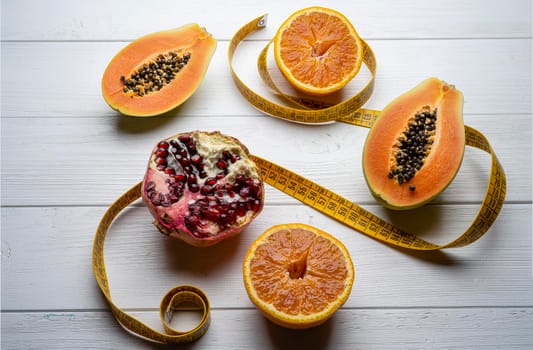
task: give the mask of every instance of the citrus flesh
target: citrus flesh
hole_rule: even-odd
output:
[[[243,265],[243,275],[245,288],[251,300],[265,316],[276,324],[289,328],[302,329],[320,325],[332,316],[338,308],[342,306],[350,294],[354,280],[354,268],[349,253],[341,242],[327,233],[316,228],[302,224],[286,224],[273,226],[258,237],[250,247],[245,257]]]
[[[353,26],[347,18],[339,12],[331,9],[320,7],[310,7],[297,11],[285,20],[278,30],[274,38],[274,56],[279,69],[292,86],[310,95],[324,95],[332,93],[341,89],[349,83],[359,71],[362,63],[362,45],[361,40]]]

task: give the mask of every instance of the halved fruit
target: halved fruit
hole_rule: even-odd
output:
[[[384,109],[367,136],[363,152],[363,169],[365,178],[371,192],[378,202],[391,209],[410,209],[418,207],[432,200],[450,184],[458,171],[463,159],[465,144],[465,133],[463,121],[463,94],[454,87],[436,78],[429,78],[394,100]]]
[[[352,24],[344,15],[337,11],[322,7],[309,7],[296,12],[283,22],[276,34],[274,40],[274,57],[281,72],[294,87],[310,95],[324,95],[332,93],[344,87],[353,79],[360,69],[363,57],[361,40]]]
[[[271,227],[258,237],[250,247],[243,261],[243,276],[245,288],[251,300],[266,317],[275,323],[287,328],[302,329],[320,325],[332,316],[338,308],[342,306],[349,297],[354,281],[354,267],[348,251],[341,242],[326,232],[307,225],[298,223],[278,225]]]
[[[134,116],[154,116],[170,111],[184,102],[196,91],[203,79],[217,44],[216,40],[203,28],[196,24],[189,24],[172,30],[163,31],[146,35],[132,42],[121,50],[109,63],[103,75],[102,82],[102,94],[109,106],[125,115]]]
[[[141,191],[143,199],[155,219],[154,223],[161,233],[180,239],[194,246],[203,247],[211,246],[242,232],[261,212],[264,204],[264,185],[258,167],[249,157],[249,150],[237,139],[217,131],[209,132],[197,130],[174,135],[158,142],[151,152]]]

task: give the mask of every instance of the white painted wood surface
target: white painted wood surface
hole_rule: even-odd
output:
[[[532,150],[532,4],[525,0],[425,1],[419,0],[356,2],[334,1],[231,1],[178,2],[169,0],[136,1],[1,1],[1,349],[150,349],[163,348],[129,335],[116,323],[95,282],[90,258],[95,228],[109,203],[142,178],[150,147],[161,138],[192,129],[219,130],[240,138],[252,152],[289,168],[333,190],[407,230],[435,242],[448,242],[465,230],[477,212],[488,178],[489,156],[469,147],[461,170],[451,186],[429,206],[402,214],[378,207],[368,192],[361,170],[361,150],[368,130],[340,123],[318,126],[293,124],[265,116],[246,103],[232,83],[227,58],[228,41],[241,24],[268,12],[269,26],[242,44],[234,61],[241,77],[259,92],[267,94],[255,71],[255,58],[285,17],[297,9],[317,3],[343,11],[373,48],[379,61],[375,92],[366,107],[377,109],[427,76],[437,76],[456,85],[465,95],[465,122],[487,135],[506,171],[508,183],[506,202],[496,223],[483,238],[468,247],[431,253],[410,252],[385,245],[352,231],[267,185],[265,210],[241,236],[208,249],[193,248],[160,235],[151,224],[151,218],[144,206],[137,201],[115,223],[106,242],[106,261],[112,294],[116,303],[156,328],[159,300],[171,286],[184,283],[197,285],[207,293],[212,304],[212,325],[204,338],[182,348],[223,349],[429,349],[531,349],[533,345]],[[265,228],[284,222],[302,222],[326,229],[344,242],[353,257],[357,273],[355,286],[346,305],[325,325],[308,331],[289,331],[273,325],[259,314],[247,297],[241,281],[241,263],[248,246]],[[217,51],[199,91],[181,107],[163,117],[143,119],[128,118],[115,114],[102,100],[99,81],[107,63],[119,49],[140,35],[190,22],[199,22],[219,40]]]

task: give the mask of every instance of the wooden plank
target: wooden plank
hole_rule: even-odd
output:
[[[265,116],[250,122],[239,116],[210,117],[204,116],[180,116],[176,118],[135,119],[127,118],[3,118],[2,123],[2,147],[3,151],[2,170],[3,205],[108,205],[123,192],[143,178],[149,153],[158,140],[179,132],[198,129],[218,130],[238,138],[254,153],[290,169],[360,204],[375,203],[366,185],[361,167],[361,153],[368,130],[341,123],[312,127],[282,121]],[[484,133],[490,140],[507,173],[508,181],[507,201],[516,202],[531,201],[531,115],[466,115],[466,122]],[[450,187],[437,199],[437,203],[480,203],[486,188],[491,160],[485,152],[467,146],[462,167]],[[295,203],[294,199],[266,185],[268,203]]]
[[[348,228],[306,207],[295,205],[267,205],[259,217],[237,238],[207,249],[195,248],[161,235],[151,224],[152,218],[145,207],[139,206],[129,208],[114,222],[106,241],[105,256],[111,292],[116,303],[125,308],[157,307],[166,291],[178,284],[193,284],[205,290],[215,308],[239,308],[251,306],[242,284],[241,264],[248,247],[259,234],[274,224],[302,222],[328,231],[344,243],[352,256],[356,270],[356,283],[346,306],[351,308],[426,307],[484,307],[533,306],[533,281],[531,274],[531,204],[504,205],[502,213],[490,231],[477,242],[467,247],[429,253],[403,251],[378,242]],[[96,285],[91,267],[91,249],[95,230],[105,207],[63,207],[37,208],[2,208],[2,310],[17,310],[101,309],[105,304]],[[456,238],[467,226],[478,208],[470,205],[431,206],[415,212],[391,213],[377,206],[369,206],[368,210],[393,222],[404,229],[436,243],[443,243]]]
[[[382,109],[388,102],[427,77],[436,76],[457,86],[465,95],[464,112],[470,114],[531,114],[531,39],[487,39],[483,40],[379,40],[369,41],[377,57],[378,69],[374,94],[366,105],[367,108]],[[3,70],[2,79],[2,93],[2,117],[113,117],[117,114],[108,107],[101,95],[101,78],[107,64],[125,44],[116,42],[7,42],[2,44],[2,65],[11,68]],[[179,108],[169,113],[168,118],[183,115],[224,116],[239,115],[257,116],[261,114],[245,101],[234,86],[227,61],[227,40],[219,43],[204,80],[194,95]],[[273,97],[261,82],[255,67],[258,52],[266,45],[265,40],[243,43],[235,59],[235,66],[240,77],[253,89],[269,98]],[[345,90],[353,93],[367,83],[370,75],[364,68],[360,74]],[[288,92],[287,83],[283,80],[271,58],[269,62],[272,73],[283,89]]]
[[[182,345],[183,348],[222,349],[293,349],[297,348],[322,349],[349,349],[360,348],[383,349],[447,349],[467,347],[471,349],[530,349],[533,345],[533,310],[529,308],[494,308],[436,309],[432,308],[412,309],[363,309],[341,309],[326,323],[316,328],[298,331],[281,328],[268,321],[254,309],[227,310],[221,309],[212,309],[212,323],[207,333],[194,344]],[[124,331],[109,312],[39,311],[31,313],[2,313],[2,348],[7,350],[20,349],[111,349],[169,349],[164,346],[142,340]],[[158,323],[156,312],[134,312],[134,315],[157,329]]]
[[[58,0],[43,2],[32,0],[19,0],[15,2],[6,2],[2,7],[2,40],[129,40],[150,32],[176,27],[189,22],[197,22],[204,26],[217,38],[229,39],[240,26],[252,19],[265,13],[269,15],[269,29],[259,36],[262,40],[271,38],[283,20],[296,10],[310,6],[309,2],[302,0],[260,3],[243,0],[232,1],[230,9],[225,2],[212,2],[207,5],[202,2],[190,2],[185,5],[171,0],[151,1],[148,7],[142,0],[131,0],[125,3],[100,0],[87,2],[78,1],[66,2]],[[380,0],[357,5],[348,2],[319,0],[312,3],[339,10],[349,18],[364,38],[376,38],[455,38],[531,37],[531,2],[524,0],[501,1],[497,0],[479,0],[466,2],[458,0],[429,3],[423,0],[410,0],[394,1]],[[228,14],[233,19],[228,21]],[[232,12],[239,16],[231,16]]]

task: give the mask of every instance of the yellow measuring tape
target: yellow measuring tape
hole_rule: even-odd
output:
[[[438,245],[424,240],[412,234],[402,231],[393,225],[365,210],[356,204],[284,168],[256,156],[252,157],[260,167],[265,182],[310,206],[358,231],[384,242],[405,248],[420,250],[434,250],[462,246],[472,243],[483,235],[497,218],[504,201],[506,190],[506,179],[503,169],[485,136],[469,126],[465,126],[466,145],[482,149],[491,155],[492,162],[490,179],[485,196],[478,213],[469,228],[454,241],[443,245]],[[266,62],[267,52],[272,42],[271,40],[261,52],[258,59],[258,71],[263,81],[274,91],[276,95],[296,107],[290,107],[276,103],[257,94],[244,83],[236,73],[232,63],[235,52],[241,41],[253,32],[266,27],[266,15],[256,18],[240,28],[230,41],[228,52],[228,58],[234,82],[244,98],[256,108],[269,115],[289,121],[316,124],[335,121],[339,121],[363,127],[371,127],[380,115],[380,111],[361,108],[369,98],[373,90],[377,64],[374,54],[368,45],[363,39],[363,61],[373,76],[363,89],[350,98],[338,104],[327,106],[304,98],[289,96],[281,91],[276,85],[269,74]]]
[[[464,246],[475,241],[486,233],[496,219],[502,207],[506,192],[506,179],[504,171],[487,139],[483,134],[469,126],[465,126],[466,145],[480,149],[491,155],[491,174],[485,195],[478,212],[468,229],[453,241],[442,245],[435,244],[403,231],[352,202],[317,184],[287,169],[255,155],[250,156],[259,167],[264,182],[344,224],[379,241],[404,248],[427,251]],[[115,317],[124,328],[138,336],[153,341],[163,343],[179,343],[192,342],[205,334],[210,324],[210,308],[208,299],[202,291],[194,286],[184,285],[173,288],[163,298],[160,308],[160,314],[166,334],[155,330],[124,311],[113,302],[108,283],[103,254],[105,238],[114,218],[124,209],[141,196],[141,183],[138,183],[120,197],[108,208],[97,227],[92,254],[93,269],[97,282]],[[381,112],[361,108],[369,98],[373,90],[376,67],[375,57],[369,46],[364,42],[364,62],[373,77],[359,93],[343,102],[333,105],[327,105],[304,98],[289,96],[285,94],[275,85],[268,72],[266,65],[266,55],[271,42],[262,51],[258,60],[259,73],[266,84],[275,91],[278,96],[297,107],[287,107],[263,98],[245,85],[235,72],[232,63],[233,56],[240,42],[249,34],[266,26],[266,16],[261,16],[248,23],[237,32],[230,42],[228,56],[234,81],[241,94],[254,106],[265,113],[275,117],[295,122],[318,124],[339,121],[359,126],[371,127]],[[173,328],[170,323],[175,311],[197,309],[203,314],[197,326],[188,331],[179,331]]]
[[[289,96],[281,91],[276,85],[268,72],[266,61],[267,52],[272,42],[271,40],[261,52],[258,61],[258,67],[259,73],[266,85],[273,89],[280,98],[298,107],[298,108],[287,107],[267,99],[257,94],[244,83],[236,73],[233,64],[233,56],[240,42],[251,33],[266,26],[266,15],[252,20],[237,31],[230,41],[228,52],[228,59],[234,81],[238,89],[245,99],[260,111],[275,117],[295,122],[314,124],[320,124],[338,121],[356,125],[370,127],[374,122],[380,111],[361,108],[369,99],[373,91],[377,65],[374,53],[365,41],[361,39],[363,46],[363,62],[371,73],[371,78],[364,88],[352,97],[338,104],[330,105],[302,97]]]
[[[112,301],[108,283],[103,254],[105,238],[108,230],[116,216],[130,204],[141,196],[141,183],[139,182],[115,201],[106,211],[97,228],[93,246],[92,257],[93,270],[98,284],[115,317],[124,328],[138,336],[158,343],[181,343],[192,342],[206,333],[210,323],[210,308],[208,299],[204,292],[196,287],[188,285],[183,285],[173,288],[163,297],[160,307],[160,316],[164,327],[167,334],[155,330],[124,311]],[[170,324],[175,311],[198,310],[202,313],[202,318],[196,327],[187,331],[180,331],[173,328]]]

